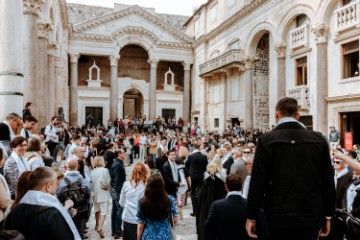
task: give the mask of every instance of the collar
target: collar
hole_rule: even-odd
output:
[[[243,197],[241,191],[231,191],[227,193],[226,198],[228,198],[230,196],[239,196]]]
[[[291,117],[284,117],[282,118],[278,121],[278,122],[277,126],[283,123],[292,122],[296,122],[302,126],[304,128],[306,128],[304,124],[295,119]]]
[[[341,171],[342,172],[336,173],[335,174],[336,179],[339,179],[340,178],[349,172],[347,166],[346,168]]]

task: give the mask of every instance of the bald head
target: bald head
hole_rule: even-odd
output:
[[[71,157],[67,159],[66,162],[65,166],[67,171],[77,171],[78,169],[78,160],[72,157]]]

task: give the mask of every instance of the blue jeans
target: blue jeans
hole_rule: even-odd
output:
[[[121,190],[118,190],[111,187],[110,189],[110,193],[112,200],[113,198],[113,203],[111,217],[111,223],[112,233],[116,234],[120,234],[122,231],[121,227],[122,225],[122,216],[123,208],[121,207],[119,202]]]

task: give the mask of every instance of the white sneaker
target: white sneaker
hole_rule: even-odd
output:
[[[185,226],[186,225],[184,221],[185,220],[179,220],[178,223],[178,225]]]

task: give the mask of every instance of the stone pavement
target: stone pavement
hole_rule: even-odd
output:
[[[183,207],[183,211],[185,226],[180,226],[180,225],[176,228],[177,240],[196,240],[197,238],[195,223],[195,218],[190,216],[191,211],[192,213],[191,200],[189,196],[187,203],[188,202],[187,206]],[[101,239],[99,235],[95,230],[95,216],[93,210],[89,221],[86,225],[89,227],[88,231],[88,235],[90,240],[96,240]],[[111,236],[111,213],[112,205],[110,200],[109,212],[106,218],[103,230],[105,234],[105,239],[114,239]],[[132,166],[126,167],[127,179],[129,179],[131,175],[131,172],[133,168],[134,164]]]

